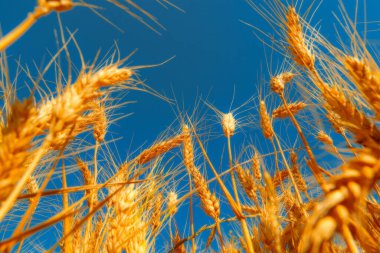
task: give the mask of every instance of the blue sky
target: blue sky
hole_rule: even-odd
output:
[[[140,71],[142,77],[148,85],[163,94],[176,98],[190,108],[200,95],[207,96],[211,102],[223,111],[228,110],[234,93],[236,105],[256,94],[261,85],[259,79],[267,77],[266,63],[273,52],[260,42],[249,27],[241,22],[241,20],[261,28],[272,34],[271,28],[267,26],[265,21],[254,12],[244,0],[208,0],[172,1],[186,12],[184,13],[170,7],[166,9],[154,1],[143,1],[142,6],[157,17],[160,23],[165,26],[166,31],[154,25],[162,35],[158,35],[119,9],[102,0],[90,1],[105,8],[101,13],[113,23],[121,28],[124,32],[118,31],[87,8],[79,7],[62,15],[63,25],[73,32],[77,30],[76,38],[86,59],[90,63],[99,49],[105,54],[116,42],[123,58],[137,48],[137,52],[131,59],[132,65],[147,65],[160,63],[174,56],[174,59],[160,67]],[[137,99],[138,103],[130,106],[125,110],[135,115],[119,122],[118,134],[124,135],[129,139],[133,136],[137,145],[145,141],[151,142],[175,117],[170,106],[157,98],[144,94],[131,94],[131,99]],[[34,60],[39,67],[50,58],[48,51],[53,53],[57,50],[53,31],[58,29],[57,18],[54,14],[40,20],[30,31],[10,48],[7,52],[11,62],[19,59],[23,66],[27,65],[32,68]],[[34,1],[0,1],[0,23],[4,34],[21,21],[34,6]],[[336,39],[333,23],[337,23],[331,12],[337,12],[338,0],[330,0],[322,3],[314,18],[314,23],[320,22],[321,31],[328,38]],[[376,11],[380,5],[377,0],[367,0],[368,21],[376,21]],[[344,1],[353,16],[355,0]],[[272,70],[276,70],[281,63],[274,61]],[[379,26],[371,23],[370,28],[375,29]],[[305,7],[312,1],[304,1]],[[376,39],[375,33],[369,33]]]
[[[154,15],[166,29],[155,26],[160,34],[155,33],[119,9],[101,0],[90,2],[106,8],[99,12],[124,31],[119,31],[88,9],[83,7],[78,7],[61,15],[63,26],[71,31],[77,30],[76,38],[87,62],[91,62],[99,49],[104,54],[117,43],[122,58],[128,55],[134,50],[139,49],[129,62],[133,65],[144,65],[157,64],[175,56],[172,60],[158,67],[141,70],[140,74],[145,83],[160,93],[176,99],[181,106],[191,111],[201,95],[223,112],[228,112],[232,102],[232,109],[254,96],[255,100],[248,106],[255,107],[260,90],[268,94],[268,87],[264,87],[261,79],[268,80],[267,62],[272,56],[272,50],[263,45],[250,28],[241,21],[252,24],[269,33],[274,33],[263,19],[256,14],[244,0],[171,0],[185,12],[182,12],[171,7],[165,8],[155,1],[142,1],[141,6]],[[125,114],[134,112],[132,116],[122,119],[110,128],[110,135],[123,138],[115,144],[122,158],[135,149],[152,143],[175,119],[177,115],[175,107],[149,94],[132,92],[125,99],[136,100],[135,104],[128,105],[116,112]],[[16,68],[16,61],[20,60],[21,65],[33,68],[33,62],[40,66],[47,62],[51,53],[56,52],[54,30],[59,30],[56,14],[43,18],[18,41],[7,50],[12,73]],[[20,1],[0,0],[0,24],[2,31],[6,33],[20,22],[34,6],[34,1]],[[338,13],[338,0],[326,0],[319,6],[312,23],[318,25],[322,33],[329,39],[336,40],[334,25],[338,25],[332,12]],[[254,121],[252,127],[241,132],[237,142],[245,143],[256,139],[260,133]],[[379,0],[367,0],[367,21],[377,21],[380,4]],[[352,17],[356,0],[343,1]],[[272,72],[282,65],[281,57],[274,55]],[[216,150],[223,151],[224,139],[219,137],[214,143]],[[373,31],[367,35],[375,46],[378,42],[377,31]],[[371,22],[368,29],[375,30],[380,26]],[[220,154],[212,158],[218,163]],[[213,131],[222,136],[220,128]],[[258,146],[265,148],[268,144],[259,143]],[[305,0],[304,7],[312,1]],[[20,96],[25,96],[26,92],[22,90]],[[361,7],[358,12],[364,12]],[[78,60],[74,53],[73,58]],[[73,62],[79,66],[79,62]]]

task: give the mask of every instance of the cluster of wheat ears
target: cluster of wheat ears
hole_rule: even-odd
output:
[[[76,78],[57,79],[56,90],[44,93],[36,84],[30,97],[23,101],[17,100],[14,87],[4,77],[0,81],[2,92],[2,106],[0,126],[0,221],[3,238],[0,243],[0,252],[47,251],[82,252],[197,252],[202,251],[239,252],[380,252],[380,187],[376,184],[380,177],[380,132],[378,125],[380,110],[380,70],[355,28],[356,24],[347,19],[343,23],[351,45],[342,49],[331,44],[298,14],[294,6],[267,0],[265,7],[248,2],[260,15],[270,23],[279,37],[272,47],[289,59],[288,70],[271,76],[267,84],[280,105],[271,111],[265,98],[257,99],[257,124],[274,152],[262,154],[258,148],[253,148],[250,157],[236,156],[231,143],[240,126],[233,112],[219,113],[220,125],[226,139],[228,163],[221,172],[216,169],[204,142],[208,138],[200,135],[194,118],[181,115],[177,129],[141,152],[137,151],[120,164],[113,159],[105,138],[108,126],[113,92],[121,89],[152,92],[138,79],[137,68],[125,66],[125,60],[110,60],[98,67],[84,63]],[[70,0],[39,0],[36,9],[18,27],[0,39],[0,50],[5,59],[5,49],[23,35],[39,18],[52,12],[70,11],[77,4]],[[301,143],[298,148],[283,148],[287,145],[275,130],[274,125],[288,120]],[[305,115],[315,114],[331,128],[330,136],[320,128],[313,136],[305,135],[305,130],[315,129],[313,120],[308,121],[311,127],[298,119],[301,112]],[[52,196],[59,200],[54,213],[36,220],[32,217],[45,208],[41,203]],[[52,227],[56,229],[57,237],[45,236],[53,246],[46,250],[39,246],[35,235]],[[175,222],[182,208],[190,209],[189,227],[186,231]],[[316,149],[310,143],[311,139],[317,140],[325,146],[324,152],[331,157],[322,162],[316,156]],[[290,85],[310,96],[304,100],[288,101]],[[188,184],[179,192],[168,184],[180,176],[188,178]],[[80,178],[81,185],[68,185],[68,178],[73,175]],[[92,137],[84,141],[77,141],[81,134],[93,132]],[[54,178],[59,178],[61,185],[52,188],[48,183]],[[210,218],[202,218],[203,226],[195,222],[202,211]],[[168,160],[177,163],[175,170],[167,169]],[[332,158],[339,161],[337,168],[328,165]],[[225,233],[227,224],[234,224],[233,232]],[[204,173],[207,168],[213,172],[207,179]],[[100,152],[108,167],[98,160]],[[6,73],[6,65],[2,63],[2,74]],[[33,94],[42,94],[38,100]],[[306,101],[313,101],[312,108]],[[210,187],[210,182],[214,182],[215,188]],[[338,141],[345,143],[336,147]],[[199,200],[200,206],[192,204]],[[136,6],[132,1],[126,3]],[[197,238],[208,239],[203,242]]]

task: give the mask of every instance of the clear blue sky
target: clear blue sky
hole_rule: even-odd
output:
[[[185,11],[185,14],[172,8],[165,9],[155,1],[143,1],[142,6],[157,17],[166,30],[157,28],[161,35],[156,34],[120,10],[102,0],[90,1],[90,2],[106,8],[100,12],[113,23],[123,29],[123,33],[117,30],[86,8],[79,7],[62,15],[63,25],[72,31],[77,30],[76,38],[86,59],[90,63],[99,49],[104,53],[117,42],[122,56],[126,56],[134,50],[139,49],[132,59],[134,65],[156,64],[175,56],[177,57],[163,66],[140,71],[141,75],[148,85],[160,92],[172,97],[173,93],[179,101],[191,107],[200,95],[209,95],[209,100],[223,111],[228,110],[234,89],[236,105],[257,93],[260,78],[267,76],[266,63],[272,51],[266,47],[266,57],[263,51],[264,47],[250,28],[239,21],[242,20],[259,27],[272,34],[272,31],[266,24],[248,5],[245,0],[188,0],[177,0],[171,1]],[[134,112],[133,116],[119,122],[119,127],[115,131],[129,139],[134,135],[134,143],[138,145],[145,141],[151,142],[175,118],[169,105],[149,95],[143,94],[132,94],[133,99],[138,99],[138,103],[127,107],[127,112]],[[40,20],[31,30],[7,51],[11,62],[20,59],[21,65],[33,67],[33,60],[39,67],[50,58],[48,51],[53,53],[57,50],[53,31],[58,28],[56,15],[53,14]],[[1,0],[0,5],[0,24],[4,34],[21,21],[34,6],[34,1],[17,1]],[[337,23],[331,12],[337,12],[338,0],[329,0],[322,3],[314,19],[314,23],[320,21],[321,31],[328,38],[335,38],[333,23]],[[375,0],[367,0],[368,21],[376,21],[379,2]],[[355,1],[344,1],[352,14]],[[377,29],[379,24],[371,24],[370,28]],[[281,64],[274,62],[274,71]],[[376,40],[376,32],[369,34]],[[309,1],[304,1],[307,7]]]
[[[170,7],[166,9],[155,1],[143,1],[142,7],[153,14],[165,28],[165,30],[155,26],[161,34],[157,34],[131,17],[121,10],[101,0],[87,1],[106,8],[100,12],[113,23],[121,28],[123,32],[117,30],[87,8],[78,7],[71,11],[62,14],[63,25],[73,32],[77,29],[76,38],[87,61],[91,62],[99,49],[105,54],[116,42],[123,58],[138,48],[137,52],[131,59],[131,65],[147,65],[160,63],[174,56],[173,60],[159,67],[141,70],[140,74],[145,83],[161,93],[171,97],[176,97],[180,104],[185,104],[185,108],[191,108],[201,95],[222,111],[227,112],[235,93],[233,105],[238,106],[252,96],[258,97],[258,90],[268,93],[268,87],[263,88],[260,79],[268,77],[266,63],[272,52],[259,41],[251,28],[241,22],[241,20],[259,27],[269,33],[274,33],[263,19],[255,13],[244,0],[170,0],[186,12],[184,13]],[[116,112],[125,114],[133,112],[134,114],[117,122],[110,130],[114,137],[124,137],[116,143],[121,157],[125,157],[129,150],[152,143],[175,119],[176,115],[172,106],[151,95],[133,92],[125,98],[138,101],[136,104],[129,105]],[[58,30],[57,16],[54,14],[42,19],[7,51],[13,71],[16,67],[16,60],[20,60],[21,65],[33,68],[33,60],[40,67],[50,58],[50,53],[56,52],[56,44],[53,30]],[[2,31],[6,33],[20,22],[34,6],[35,1],[27,0],[12,1],[8,0],[0,0],[0,24]],[[321,27],[321,32],[329,39],[336,39],[334,27],[337,23],[331,12],[338,12],[338,0],[326,0],[320,6],[312,22]],[[367,0],[367,20],[371,22],[379,19],[378,11],[380,7],[380,0]],[[254,140],[260,134],[257,129],[252,129],[258,133],[248,136],[241,134],[239,141],[250,142],[244,139]],[[369,33],[370,41],[376,46],[380,37],[375,30]],[[356,0],[344,1],[352,17]],[[276,70],[282,64],[276,56],[272,70]],[[368,29],[373,30],[380,28],[379,23],[370,23]],[[219,137],[213,145],[224,144],[225,140]],[[305,0],[303,5],[308,6],[310,0]],[[218,163],[220,159],[216,156],[212,158]],[[257,144],[264,147],[268,144]],[[221,128],[213,131],[221,132]]]

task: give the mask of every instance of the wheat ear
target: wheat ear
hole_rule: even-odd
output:
[[[362,60],[357,59],[359,58],[347,56],[345,59],[345,66],[348,71],[349,75],[355,84],[367,100],[368,104],[374,109],[378,118],[379,118],[380,112],[380,71],[377,66],[371,66],[368,61]]]
[[[267,113],[265,101],[261,100],[263,101],[260,101],[260,111],[259,109],[260,117],[260,121],[261,127],[263,134],[266,138],[270,139],[273,137],[274,133],[271,117]]]
[[[183,135],[179,135],[175,136],[166,140],[160,142],[145,150],[138,156],[137,161],[139,164],[143,164],[148,162],[157,157],[181,145],[183,141]]]
[[[301,102],[296,102],[294,103],[289,103],[288,106],[289,110],[287,110],[286,106],[282,105],[277,108],[273,110],[272,115],[273,118],[285,118],[290,117],[290,115],[289,111],[294,115],[301,111],[302,110],[307,106],[305,103]]]
[[[307,45],[302,31],[302,27],[300,21],[300,19],[294,7],[289,7],[288,14],[287,12],[286,19],[287,37],[287,41],[289,45],[289,49],[292,55],[293,55],[293,59],[297,64],[310,70],[314,69],[315,57],[310,50]]]

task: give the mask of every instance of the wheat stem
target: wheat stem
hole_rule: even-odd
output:
[[[32,27],[39,18],[49,13],[43,10],[39,7],[36,7],[32,13],[29,13],[26,19],[4,37],[0,39],[0,52],[3,51],[12,44],[18,39],[27,31]]]
[[[283,94],[279,94],[280,97],[289,114],[292,121],[304,145],[306,151],[312,164],[312,166],[310,166],[310,168],[318,183],[321,185],[322,189],[324,189],[326,183],[320,170],[318,166],[312,151],[306,139],[298,122],[289,108],[286,100]]]
[[[65,210],[69,207],[69,203],[68,194],[65,190],[67,189],[67,181],[65,163],[63,159],[62,162],[62,188],[64,191],[62,195],[63,210]],[[64,252],[66,252],[71,253],[73,249],[72,246],[72,239],[71,237],[67,237],[64,241],[63,248]],[[70,219],[73,217],[65,217],[63,220],[63,234],[67,234],[70,229]]]

